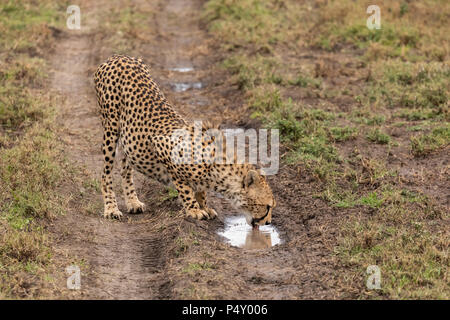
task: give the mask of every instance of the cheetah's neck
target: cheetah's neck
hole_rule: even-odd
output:
[[[249,170],[253,167],[248,164],[216,164],[211,168],[210,172],[209,183],[209,187],[215,191],[220,193],[226,198],[232,202],[235,207],[240,207],[244,204],[243,189],[243,184],[244,178]]]

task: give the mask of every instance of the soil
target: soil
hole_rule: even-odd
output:
[[[219,217],[211,221],[195,221],[179,214],[180,207],[174,199],[166,199],[167,190],[139,174],[135,175],[138,197],[147,205],[145,213],[138,215],[125,214],[125,219],[118,221],[102,219],[101,193],[88,194],[88,199],[99,210],[90,214],[85,212],[75,190],[70,185],[61,187],[65,193],[75,194],[67,215],[55,220],[49,227],[61,269],[53,296],[60,298],[91,299],[173,299],[196,298],[221,299],[292,299],[355,298],[360,288],[345,288],[338,276],[341,267],[332,253],[338,235],[337,224],[353,211],[333,208],[314,196],[317,192],[318,184],[306,171],[282,165],[278,174],[268,177],[278,203],[272,222],[279,232],[283,242],[271,248],[255,250],[231,247],[216,233],[224,228],[224,218],[228,215],[237,215],[221,197],[211,194],[209,204],[219,213]],[[227,74],[216,66],[220,57],[200,20],[202,0],[161,0],[151,2],[142,0],[139,5],[159,12],[149,23],[145,40],[137,39],[136,50],[152,70],[152,75],[168,98],[184,117],[191,120],[213,120],[224,126],[254,127],[259,125],[249,118],[247,111],[243,108],[241,92],[227,81]],[[97,1],[90,4],[83,0],[80,5],[83,14],[82,31],[62,31],[52,61],[53,71],[52,88],[65,97],[58,120],[63,128],[61,138],[64,142],[68,158],[78,164],[86,177],[99,179],[102,163],[100,151],[102,132],[92,80],[92,75],[98,65],[113,53],[103,46],[98,31],[102,12],[113,4],[106,1]],[[82,277],[81,290],[73,291],[66,289],[65,262],[81,265]],[[125,212],[116,162],[115,189],[120,209]]]

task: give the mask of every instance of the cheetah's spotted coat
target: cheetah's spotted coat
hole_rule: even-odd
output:
[[[194,129],[172,107],[151,77],[148,67],[139,59],[115,54],[99,67],[94,76],[97,97],[101,112],[103,131],[103,140],[102,149],[104,160],[102,179],[102,190],[104,201],[104,216],[119,218],[123,216],[118,207],[112,185],[112,174],[117,142],[122,145],[125,157],[122,161],[122,181],[127,209],[131,213],[142,213],[145,205],[138,200],[133,182],[133,168],[147,176],[166,184],[173,184],[177,190],[185,211],[190,216],[198,219],[213,218],[218,214],[206,205],[206,191],[211,190],[221,193],[247,214],[247,222],[256,225],[270,223],[275,202],[272,192],[265,179],[249,164],[222,164],[205,162],[200,164],[177,164],[172,161],[171,154],[175,142],[170,139],[175,130],[184,129],[192,133]],[[215,149],[211,142],[201,141],[202,151],[214,155]]]

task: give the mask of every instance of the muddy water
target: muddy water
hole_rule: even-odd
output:
[[[281,243],[281,238],[276,228],[271,225],[262,226],[257,230],[248,225],[244,216],[230,216],[225,218],[225,228],[217,233],[224,238],[226,242],[227,242],[234,246],[246,249],[262,249],[269,248],[278,244]]]

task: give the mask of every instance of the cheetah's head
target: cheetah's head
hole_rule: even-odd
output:
[[[245,211],[247,222],[254,227],[271,223],[272,215],[272,211],[276,204],[272,191],[264,176],[252,169],[248,171],[243,180],[242,185],[243,201],[240,208]]]

